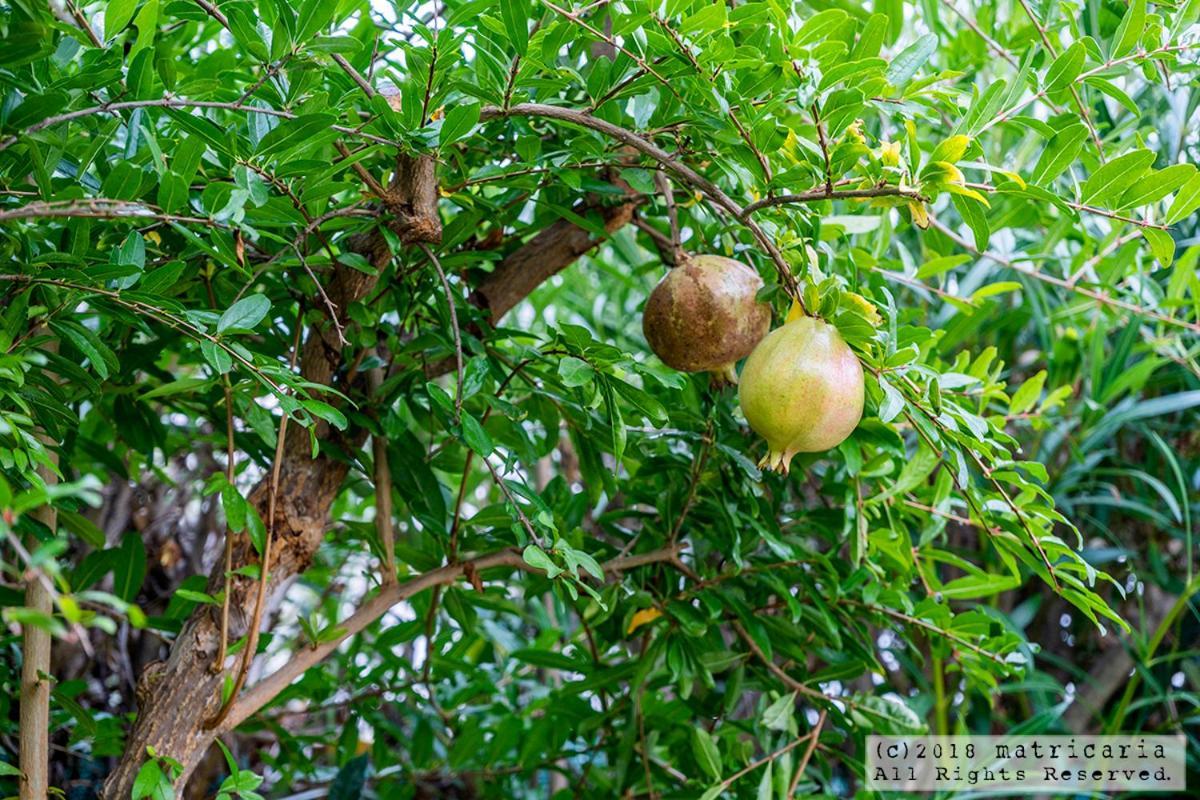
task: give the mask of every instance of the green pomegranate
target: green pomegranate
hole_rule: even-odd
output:
[[[771,314],[769,306],[755,299],[764,282],[752,268],[735,260],[715,255],[691,256],[669,271],[652,292],[646,303],[643,314],[643,330],[651,349],[668,367],[687,372],[710,371],[717,383],[737,383],[735,364],[750,353],[769,330]]]
[[[767,335],[749,356],[742,371],[739,390],[739,400],[743,413],[752,428],[767,440],[769,451],[758,465],[786,474],[793,456],[800,452],[821,452],[836,446],[849,436],[861,419],[865,394],[864,374],[860,362],[833,326],[812,317],[800,316]]]

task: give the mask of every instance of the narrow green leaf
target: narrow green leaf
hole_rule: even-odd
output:
[[[1113,58],[1121,57],[1133,49],[1140,39],[1145,30],[1146,25],[1146,0],[1132,0],[1113,37],[1113,45],[1110,55]]]
[[[1166,224],[1173,224],[1180,221],[1189,216],[1200,207],[1200,173],[1196,173],[1180,188],[1166,214],[1165,220]]]
[[[1048,69],[1045,76],[1045,92],[1050,93],[1058,91],[1066,87],[1076,79],[1082,70],[1086,55],[1084,45],[1080,42],[1076,42],[1061,53],[1053,62]]]
[[[900,88],[907,84],[920,68],[930,57],[936,49],[938,41],[936,35],[930,33],[921,37],[895,57],[892,61],[886,73],[887,81],[895,87]]]
[[[138,0],[109,0],[105,10],[104,19],[104,36],[110,41],[127,26],[133,17],[134,12],[137,6]]]
[[[1076,123],[1058,132],[1045,147],[1030,177],[1030,183],[1045,185],[1052,181],[1076,160],[1088,135],[1087,127],[1081,123]]]
[[[1046,370],[1042,370],[1025,381],[1017,391],[1013,394],[1009,409],[1010,415],[1018,415],[1024,413],[1033,407],[1041,394],[1047,375]]]
[[[1084,184],[1081,194],[1081,202],[1085,204],[1096,204],[1105,205],[1109,200],[1114,200],[1141,178],[1149,169],[1155,158],[1155,154],[1151,150],[1143,149],[1125,154],[1108,162],[1095,171]]]
[[[528,5],[527,0],[500,0],[501,15],[510,41],[519,56],[526,55],[529,36],[528,31]]]
[[[716,742],[710,733],[702,727],[697,726],[692,728],[692,749],[693,755],[704,772],[714,780],[720,779],[722,773],[719,749]]]

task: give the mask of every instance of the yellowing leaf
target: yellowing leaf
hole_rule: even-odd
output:
[[[896,166],[900,163],[901,149],[900,142],[885,142],[880,143],[879,156],[882,162],[886,166]]]
[[[921,229],[925,229],[929,227],[930,221],[927,210],[924,205],[919,201],[912,200],[908,203],[912,216],[914,224]]]
[[[661,617],[663,612],[657,608],[652,607],[640,610],[633,615],[626,631],[627,635],[631,634],[640,627],[650,623]]]
[[[955,135],[943,141],[935,147],[930,156],[930,162],[946,162],[953,163],[961,159],[970,143],[969,137],[962,135]]]
[[[884,321],[879,313],[876,306],[867,300],[862,295],[852,292],[845,291],[842,295],[842,300],[849,305],[854,307],[864,319],[865,319],[874,327],[879,327]]]

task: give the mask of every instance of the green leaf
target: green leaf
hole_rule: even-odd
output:
[[[715,780],[720,779],[722,772],[720,755],[716,741],[708,731],[699,726],[693,726],[691,742],[693,755],[704,772],[711,778]]]
[[[486,458],[494,451],[495,447],[489,435],[474,417],[464,412],[461,419],[463,441],[474,451],[481,456]]]
[[[163,211],[169,214],[177,211],[187,203],[189,193],[186,181],[174,172],[168,171],[161,176],[157,195],[157,203]]]
[[[897,88],[901,88],[910,81],[920,67],[930,58],[937,48],[938,41],[936,35],[930,33],[922,36],[893,59],[886,73],[886,77],[889,83]]]
[[[444,147],[454,143],[470,132],[479,121],[480,113],[480,103],[466,103],[457,105],[447,111],[440,130],[439,139],[439,146]]]
[[[1089,134],[1086,126],[1081,123],[1076,123],[1058,132],[1045,147],[1036,166],[1030,176],[1030,182],[1041,185],[1049,184],[1076,160]]]
[[[1116,58],[1123,56],[1136,46],[1145,30],[1146,24],[1146,0],[1131,0],[1127,9],[1113,37],[1113,45],[1109,56]]]
[[[1143,177],[1123,194],[1117,206],[1119,209],[1135,208],[1157,202],[1182,186],[1198,172],[1193,164],[1176,164],[1157,171],[1152,171]]]
[[[780,731],[787,730],[793,718],[797,693],[793,692],[779,698],[764,710],[761,721],[766,728]]]
[[[499,4],[504,25],[510,42],[519,56],[526,55],[529,36],[528,29],[528,0],[500,0]]]
[[[199,345],[202,355],[207,363],[219,374],[224,374],[230,371],[233,365],[233,361],[232,357],[225,349],[210,341],[206,340],[202,340]]]
[[[250,330],[257,326],[271,309],[271,304],[268,298],[260,294],[255,294],[243,298],[227,309],[221,315],[217,324],[217,333],[221,334],[231,330]]]
[[[304,42],[316,33],[325,29],[331,23],[338,8],[338,4],[324,0],[303,0],[297,17],[295,42]]]
[[[956,135],[944,140],[936,146],[929,156],[929,162],[939,162],[956,163],[963,157],[970,142],[970,138],[964,135]]]
[[[1165,222],[1170,225],[1187,218],[1200,207],[1200,172],[1190,178],[1180,189],[1177,193],[1165,216]]]
[[[1124,191],[1136,183],[1148,170],[1156,157],[1152,151],[1143,149],[1125,154],[1108,162],[1095,171],[1084,184],[1081,194],[1081,203],[1105,205],[1120,196]]]
[[[174,792],[170,781],[163,772],[157,761],[152,758],[144,763],[137,773],[132,789],[131,800],[141,800],[146,797],[152,800],[174,800]]]
[[[802,46],[824,39],[833,31],[840,27],[848,18],[846,11],[834,7],[817,13],[805,21],[797,32],[795,38],[795,45]],[[724,6],[715,3],[711,6]]]
[[[532,567],[545,571],[547,578],[553,578],[562,573],[563,570],[539,547],[534,544],[530,544],[524,550],[522,554],[523,560]]]
[[[1173,263],[1176,245],[1174,240],[1169,232],[1154,228],[1142,227],[1140,231],[1149,244],[1151,251],[1163,267],[1168,267]]]
[[[972,232],[976,251],[982,252],[986,251],[990,237],[990,226],[982,204],[970,198],[957,195],[952,195],[952,203]]]
[[[557,371],[565,386],[574,388],[588,384],[594,380],[595,372],[591,365],[581,359],[567,355],[560,360]]]
[[[1019,415],[1031,409],[1040,396],[1047,374],[1046,370],[1042,370],[1025,381],[1013,395],[1009,408],[1010,415]]]
[[[1045,92],[1050,93],[1058,91],[1073,83],[1080,73],[1086,58],[1086,52],[1082,42],[1075,42],[1058,56],[1047,70],[1045,77]]]
[[[105,8],[104,21],[104,34],[107,39],[111,40],[126,27],[132,19],[139,0],[110,0]]]
[[[114,565],[113,593],[122,600],[131,604],[138,594],[145,576],[147,567],[146,552],[139,534],[131,532],[125,534],[118,550]]]

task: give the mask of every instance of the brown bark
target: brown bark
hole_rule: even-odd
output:
[[[167,661],[148,667],[138,682],[138,718],[129,736],[123,757],[106,782],[102,796],[108,800],[127,798],[150,745],[160,755],[172,757],[185,766],[176,786],[183,786],[218,734],[232,727],[266,703],[296,676],[252,686],[234,707],[227,722],[216,730],[204,730],[203,723],[218,707],[221,688],[231,665],[216,675],[210,670],[219,642],[219,613],[204,605],[193,614],[173,644]],[[329,509],[348,472],[348,464],[323,456],[312,459],[308,436],[289,436],[282,460],[274,526],[274,563],[270,571],[269,592],[275,592],[309,565],[324,536]],[[494,321],[547,278],[557,273],[599,242],[590,233],[566,221],[557,221],[509,256],[480,287],[481,305],[491,310]],[[442,228],[436,214],[437,187],[432,158],[400,159],[382,204],[393,217],[390,227],[404,243],[437,243]],[[320,324],[312,327],[304,345],[300,371],[306,380],[332,386],[343,363],[341,342],[332,324]],[[372,291],[376,278],[338,264],[326,291],[344,324],[348,307]],[[244,635],[253,611],[255,582],[241,577],[231,587],[231,639]],[[348,245],[381,270],[392,256],[382,232],[377,230],[354,237]],[[630,220],[634,205],[632,201],[601,211],[606,230],[613,231]],[[266,520],[268,487],[263,481],[248,497]],[[234,548],[235,565],[254,561],[252,549],[244,541]],[[219,593],[223,584],[223,564],[217,564],[209,578],[208,592]],[[342,450],[361,446],[366,436],[360,431],[342,435]],[[323,441],[336,440],[334,432],[321,423],[316,436]],[[401,591],[394,582],[387,592]]]
[[[48,676],[51,670],[51,633],[43,627],[25,624],[22,628],[22,666],[19,717],[19,764],[22,774],[19,786],[19,800],[42,800],[48,796],[49,782],[49,707],[52,682]],[[48,616],[53,613],[53,599],[47,577],[39,568],[28,566],[25,602],[27,607]],[[32,511],[33,516],[53,533],[57,526],[57,510],[48,503]],[[38,472],[47,485],[57,483],[57,475],[50,469],[40,466]],[[50,450],[49,457],[57,465],[57,454]],[[33,550],[37,543],[31,540],[29,550]],[[53,340],[48,347],[52,348],[57,344]]]
[[[560,219],[539,232],[527,243],[510,254],[479,284],[472,297],[476,304],[488,311],[493,324],[543,282],[559,272],[601,242],[592,233],[565,219]],[[634,202],[630,201],[618,205],[599,208],[605,231],[610,234],[631,221],[635,206]]]
[[[204,729],[203,721],[217,710],[229,663],[216,675],[210,669],[220,641],[219,619],[210,606],[200,606],[174,641],[167,661],[146,669],[138,681],[138,717],[127,741],[125,754],[105,783],[104,798],[128,798],[137,773],[146,758],[147,747],[179,761],[184,768],[177,785],[182,786],[215,738],[215,731]],[[312,458],[309,437],[298,435],[288,438],[282,459],[274,525],[274,554],[267,592],[272,593],[308,566],[323,537],[329,509],[349,469],[346,463],[322,455]],[[436,208],[437,191],[434,160],[430,157],[413,158],[401,156],[384,203],[395,216],[389,225],[403,243],[438,242],[442,230]],[[330,386],[342,362],[342,345],[334,326],[326,321],[312,326],[303,348],[300,371],[306,380]],[[338,264],[326,292],[335,307],[341,324],[348,323],[348,307],[368,294],[376,284],[376,277]],[[241,577],[230,585],[231,609],[230,640],[243,636],[253,613],[256,581]],[[366,257],[378,271],[384,268],[392,256],[383,232],[376,229],[351,238],[348,248]],[[318,423],[316,438],[354,448],[364,440],[360,432],[341,438],[324,423]],[[269,484],[263,480],[248,497],[266,522]],[[252,547],[244,540],[234,546],[235,565],[255,561]],[[209,577],[208,592],[222,591],[224,563],[218,563]]]

